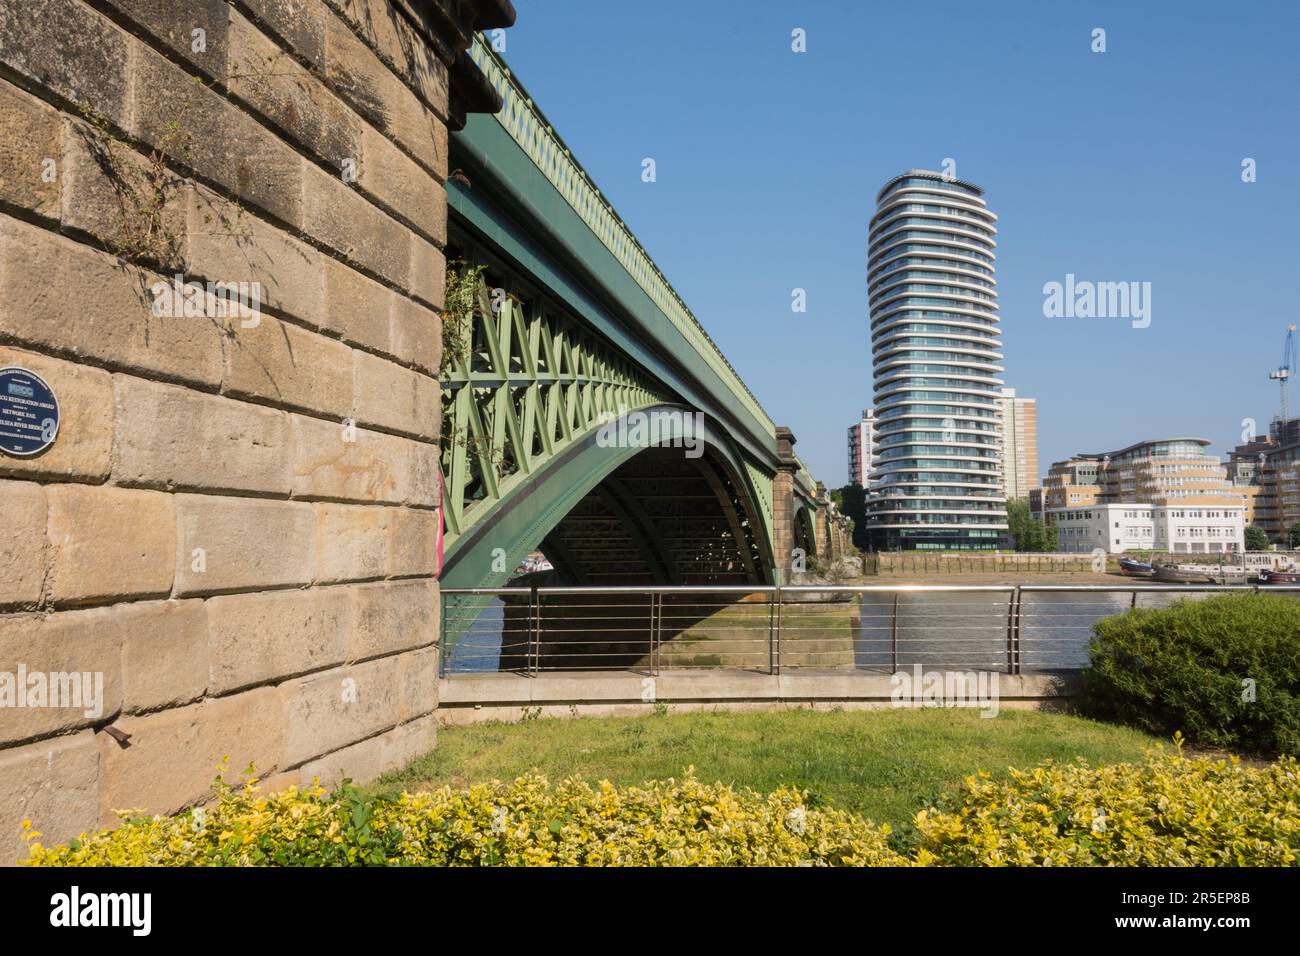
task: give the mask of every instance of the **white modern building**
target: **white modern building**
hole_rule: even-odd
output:
[[[1085,454],[1054,464],[1043,484],[1042,502],[1046,521],[1057,528],[1059,546],[1063,551],[1088,552],[1101,547],[1109,553],[1146,549],[1179,553],[1220,553],[1244,550],[1247,497],[1233,485],[1218,458],[1206,454],[1207,438],[1174,437],[1141,441],[1115,451]]]
[[[1059,549],[1063,552],[1088,553],[1098,549],[1113,553],[1141,550],[1152,550],[1194,554],[1239,552],[1244,551],[1245,507],[1228,505],[1177,507],[1137,504],[1113,503],[1092,505],[1079,508],[1048,509],[1049,521],[1057,527]]]
[[[868,280],[873,358],[876,445],[867,526],[875,548],[883,550],[993,550],[1008,527],[1001,466],[1001,352],[994,261],[996,215],[987,208],[981,187],[934,171],[912,170],[889,181],[880,191],[869,231]]]
[[[871,473],[871,465],[875,444],[875,418],[873,409],[865,409],[860,421],[848,427],[848,471],[850,484],[858,484],[867,488]]]

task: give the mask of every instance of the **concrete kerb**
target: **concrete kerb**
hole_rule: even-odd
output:
[[[649,713],[664,705],[672,712],[802,709],[871,709],[895,707],[894,686],[889,673],[810,671],[776,675],[738,671],[676,672],[655,676],[637,672],[600,672],[530,675],[503,673],[457,675],[440,680],[439,724],[452,726],[488,720],[511,722],[530,716],[626,716]],[[1017,675],[999,674],[999,707],[1010,709],[1068,709],[1082,688],[1081,672],[1043,672]]]

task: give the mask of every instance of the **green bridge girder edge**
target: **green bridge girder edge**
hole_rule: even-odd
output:
[[[538,547],[544,538],[586,495],[625,462],[646,449],[599,446],[597,426],[570,443],[537,471],[529,482],[516,488],[459,537],[455,556],[448,556],[440,584],[448,588],[503,586],[523,558]],[[760,504],[733,439],[706,415],[703,435],[704,443],[727,468],[749,498],[754,514],[743,516],[757,522],[761,541],[768,544],[765,560],[768,567],[772,566],[770,550],[770,515],[762,514]],[[679,405],[662,404],[646,407],[641,411],[692,411]],[[673,419],[668,438],[682,437],[678,422]],[[499,547],[505,552],[503,558],[493,552]]]
[[[777,462],[775,434],[737,400],[713,364],[720,356],[703,354],[681,332],[494,116],[471,115],[464,130],[454,133],[450,144],[452,167],[469,175],[468,185],[455,176],[446,183],[451,219],[533,276],[555,298],[693,409],[703,411],[710,421],[715,447],[727,449],[726,460],[754,505],[766,545],[771,548],[771,481]],[[516,497],[536,496],[541,483],[555,480],[554,468],[569,460],[565,451],[507,498],[476,514],[453,545],[443,582],[448,586],[491,586],[498,574],[474,576],[468,571],[478,560],[461,561],[465,547],[477,552],[475,527],[495,525],[503,514],[517,509]],[[814,507],[813,480],[801,461],[795,475],[795,512]],[[599,462],[581,455],[599,478],[588,484],[588,491],[628,456],[607,457]],[[513,559],[532,535],[516,529],[522,535],[509,550]],[[594,439],[595,429],[586,436],[575,436],[573,444]],[[566,512],[555,513],[552,527]],[[581,494],[567,503],[569,509],[581,498]]]
[[[465,171],[472,185],[468,188],[453,179],[447,187],[449,209],[459,220],[533,276],[571,310],[689,405],[731,425],[742,446],[768,471],[774,471],[777,463],[775,434],[733,400],[720,376],[660,309],[491,115],[471,114],[464,129],[452,136],[451,164]],[[598,302],[581,283],[606,294],[609,304]],[[545,251],[535,239],[545,236]]]

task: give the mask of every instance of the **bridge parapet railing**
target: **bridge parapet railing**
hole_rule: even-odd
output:
[[[893,672],[912,668],[998,671],[1011,674],[1084,670],[1088,665],[1087,647],[1096,621],[1138,607],[1162,607],[1178,599],[1226,591],[1300,593],[1300,586],[1200,585],[1044,585],[697,586],[443,589],[440,667],[444,676],[502,671],[529,674],[619,670],[657,674],[664,670],[739,670],[778,675],[784,670]]]

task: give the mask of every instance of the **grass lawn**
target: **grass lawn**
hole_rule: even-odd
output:
[[[490,723],[442,729],[436,750],[367,788],[389,795],[448,785],[457,788],[494,779],[508,780],[535,768],[555,782],[569,775],[623,786],[681,774],[693,764],[698,778],[767,792],[783,784],[796,785],[873,820],[901,827],[925,803],[978,769],[1004,775],[1008,766],[1029,767],[1046,759],[1069,760],[1078,757],[1097,763],[1138,760],[1159,741],[1141,732],[1068,715],[1006,710],[988,720],[969,710],[926,709],[922,710],[816,711],[656,715],[630,718],[535,719],[514,724]]]

